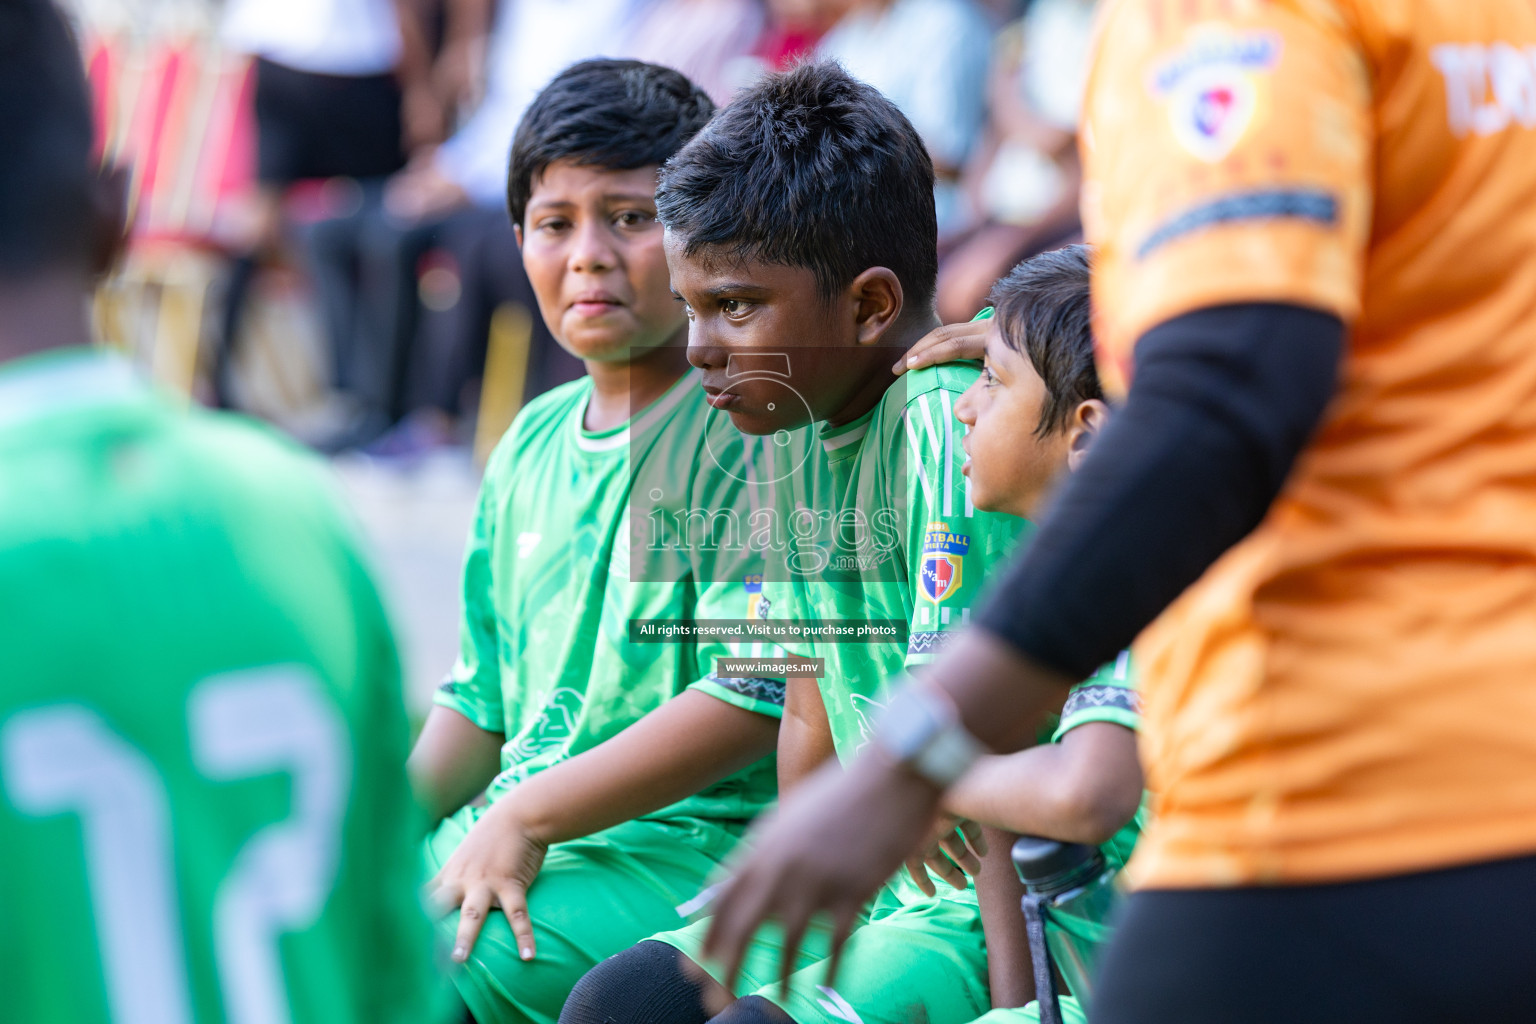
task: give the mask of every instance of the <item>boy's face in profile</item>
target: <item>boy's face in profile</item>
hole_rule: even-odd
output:
[[[534,181],[523,224],[516,227],[524,264],[545,321],[560,344],[581,359],[602,362],[628,362],[671,339],[684,324],[683,310],[670,294],[662,228],[657,220],[654,196],[659,168],[652,166],[618,171],[561,160],[550,164]]]
[[[955,415],[968,428],[962,444],[967,455],[963,470],[970,482],[975,507],[1034,519],[1057,478],[1068,468],[1072,434],[1066,429],[1054,428],[1042,438],[1036,431],[1049,394],[1045,383],[1026,356],[1003,341],[999,322],[993,319],[987,333],[985,367],[981,376],[968,388],[955,405]]]
[[[738,431],[763,436],[827,418],[845,407],[866,380],[868,367],[894,358],[891,350],[859,345],[856,304],[842,295],[829,302],[823,298],[812,270],[742,258],[707,250],[687,256],[686,241],[669,233],[665,244],[673,292],[684,301],[689,321],[688,359],[699,370],[711,405],[729,414]]]

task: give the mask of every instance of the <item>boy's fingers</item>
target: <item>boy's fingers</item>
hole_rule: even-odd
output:
[[[979,823],[966,819],[962,819],[958,826],[967,844],[975,853],[979,857],[987,856],[988,846],[985,836],[985,832]]]
[[[905,863],[909,875],[914,882],[928,897],[936,896],[936,889],[927,870],[927,863],[922,856],[915,856],[908,859]]]
[[[835,979],[840,962],[842,951],[856,922],[859,908],[858,904],[839,903],[832,908],[833,922],[827,972],[822,983],[829,988],[835,987]]]
[[[722,973],[718,980],[728,990],[733,991],[751,933],[766,916],[771,891],[749,874],[743,873],[732,880],[718,898],[717,908],[706,936],[703,951],[704,956],[721,965]]]
[[[922,338],[903,354],[894,366],[893,371],[899,374],[907,370],[927,365],[927,361],[935,349],[941,348],[946,342],[950,328],[942,327]]]
[[[915,369],[953,360],[962,346],[954,339],[947,338],[924,347],[919,351],[908,355],[906,362],[908,367]]]
[[[442,882],[440,876],[428,885],[424,898],[431,913],[436,917],[445,917],[459,906],[463,898],[464,893],[462,888],[456,884]]]
[[[981,869],[980,859],[972,851],[958,832],[951,831],[940,842],[941,848],[950,860],[962,871],[974,876]]]
[[[784,928],[780,962],[780,993],[784,996],[788,996],[790,976],[795,972],[797,955],[809,923],[810,909],[802,905],[796,905],[788,910],[784,917],[783,924]]]
[[[985,353],[985,338],[988,327],[986,321],[974,321],[969,323],[945,326],[937,329],[918,341],[892,369],[898,375],[909,369],[916,369],[951,361],[983,358]]]
[[[453,962],[462,963],[466,961],[477,940],[492,901],[492,893],[488,888],[477,887],[464,895],[460,910],[460,919],[451,956]]]
[[[969,885],[965,872],[940,850],[933,852],[928,860],[928,867],[948,884],[957,889],[964,889]]]
[[[513,886],[506,886],[498,890],[497,899],[514,934],[519,955],[525,961],[533,959],[536,953],[536,945],[530,916],[527,907],[525,894],[521,888]]]
[[[920,342],[905,354],[892,368],[898,375],[912,369],[918,369],[944,362],[952,361],[955,357],[949,354],[957,347],[952,341],[937,341],[928,343]]]

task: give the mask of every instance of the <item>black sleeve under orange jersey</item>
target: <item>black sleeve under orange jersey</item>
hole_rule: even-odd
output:
[[[981,626],[1042,663],[1081,680],[1125,646],[1230,547],[1258,526],[1334,393],[1343,337],[1342,323],[1330,314],[1295,306],[1254,303],[1205,309],[1174,318],[1147,333],[1136,350],[1136,385],[1080,469],[1067,483],[1024,558],[1013,564],[978,617]]]

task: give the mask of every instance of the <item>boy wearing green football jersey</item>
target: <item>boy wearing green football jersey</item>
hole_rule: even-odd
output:
[[[955,404],[980,371],[974,366],[936,366],[895,381],[890,361],[937,324],[932,305],[936,258],[931,162],[910,124],[886,99],[833,65],[821,63],[767,78],[738,97],[665,168],[658,194],[674,287],[690,307],[689,353],[712,403],[748,435],[774,436],[814,421],[821,451],[788,479],[796,572],[775,591],[774,612],[812,619],[896,620],[907,629],[903,642],[787,644],[792,652],[826,659],[824,679],[791,679],[779,746],[781,789],[830,756],[851,759],[889,695],[885,680],[929,659],[948,631],[961,627],[989,566],[1008,554],[1025,524],[1015,517],[977,510],[966,486]],[[563,1021],[704,1021],[707,1005],[731,1001],[720,1021],[966,1021],[989,1007],[982,927],[974,892],[932,880],[919,868],[921,880],[894,878],[869,909],[867,922],[833,922],[833,929],[854,928],[834,990],[826,985],[827,964],[815,963],[829,936],[761,936],[731,993],[715,982],[703,993],[689,977],[702,925],[659,936],[601,966],[572,993]],[[752,372],[772,355],[783,361],[781,373]],[[787,991],[771,983],[798,968]],[[730,980],[737,965],[725,965],[717,977]]]
[[[685,358],[683,309],[671,296],[654,198],[658,166],[707,121],[713,108],[706,96],[676,71],[633,61],[596,60],[577,64],[553,79],[524,115],[512,148],[508,198],[530,280],[554,337],[587,364],[588,376],[535,399],[521,412],[489,461],[465,561],[462,654],[443,686],[412,756],[413,778],[439,823],[426,842],[429,891],[453,940],[456,984],[478,1023],[553,1021],[573,983],[597,961],[654,932],[678,925],[751,818],[775,795],[773,753],[783,698],[783,680],[720,678],[711,671],[724,643],[639,643],[631,625],[659,619],[748,618],[754,599],[747,576],[707,540],[655,545],[649,533],[655,522],[689,522],[690,512],[734,508],[741,498],[741,437],[711,413]]]
[[[1025,260],[992,289],[994,313],[983,339],[983,373],[956,405],[957,418],[965,425],[966,474],[976,506],[1037,520],[1059,480],[1080,463],[1108,414],[1095,371],[1089,307],[1089,261],[1086,247],[1070,246]],[[1140,833],[1142,784],[1135,737],[1140,715],[1127,653],[1070,692],[1050,742],[1006,757],[982,757],[946,798],[946,811],[1003,830],[987,837],[994,848],[1005,849],[1017,833],[1101,846],[1110,866],[1123,867]],[[994,1007],[1020,1007],[1034,995],[1017,880],[1006,867],[979,877]],[[999,1009],[986,1016],[988,1024],[1038,1020],[1034,1003],[1023,1009]],[[1063,997],[1064,1020],[1081,1020],[1079,1007]],[[1085,922],[1088,931],[1103,930],[1106,921]]]
[[[446,986],[433,972],[430,930],[414,891],[416,822],[403,769],[407,731],[394,643],[350,524],[321,465],[263,430],[218,413],[188,412],[150,390],[121,357],[91,347],[87,310],[93,276],[106,268],[121,236],[125,177],[95,169],[88,90],[73,39],[48,0],[13,0],[0,8],[0,418],[0,742],[0,1018],[65,1024],[280,1020],[311,1024],[444,1021]]]

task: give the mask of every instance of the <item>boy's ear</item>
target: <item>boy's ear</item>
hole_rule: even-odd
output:
[[[1081,402],[1074,411],[1068,427],[1068,470],[1075,472],[1087,454],[1097,433],[1107,424],[1109,413],[1107,404],[1097,398]]]
[[[522,248],[524,239],[522,225],[520,224],[513,224],[514,237],[519,250]]]
[[[902,313],[904,298],[901,284],[895,273],[885,267],[871,267],[859,274],[850,285],[849,295],[855,301],[857,342],[862,345],[876,345]]]

